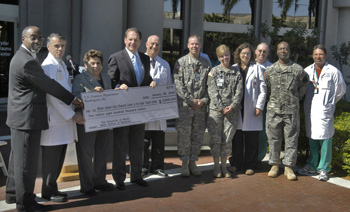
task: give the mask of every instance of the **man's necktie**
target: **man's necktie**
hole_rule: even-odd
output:
[[[152,57],[151,62],[152,68],[155,68],[155,62],[156,62]]]
[[[142,70],[139,66],[137,62],[137,59],[135,53],[132,58],[132,61],[135,72],[136,77],[138,85],[140,85],[142,81],[143,76],[142,75]]]

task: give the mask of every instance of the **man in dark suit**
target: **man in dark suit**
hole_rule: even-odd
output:
[[[129,28],[125,33],[124,39],[125,49],[111,55],[108,62],[108,73],[112,81],[112,87],[118,89],[122,89],[126,90],[130,87],[148,86],[155,87],[156,83],[150,75],[150,58],[146,55],[138,51],[141,44],[142,34],[137,28]],[[144,134],[145,124],[140,124],[131,126],[116,128],[114,130],[113,178],[116,183],[116,187],[121,190],[125,190],[126,167],[125,162],[127,152],[129,148],[129,156],[131,164],[131,182],[143,186],[150,186],[147,182],[143,180],[141,176],[142,164],[142,155],[144,143]]]
[[[6,186],[6,203],[17,203],[16,207],[18,211],[33,211],[48,210],[50,206],[38,204],[35,200],[34,188],[38,165],[40,145],[41,130],[48,129],[48,124],[46,100],[46,93],[50,94],[67,104],[73,103],[76,104],[82,100],[74,99],[73,95],[54,80],[46,76],[38,61],[36,55],[39,51],[43,43],[43,35],[39,28],[32,26],[27,26],[22,33],[22,45],[11,60],[9,77],[8,111],[6,124],[11,128],[11,152],[9,164],[9,174]]]

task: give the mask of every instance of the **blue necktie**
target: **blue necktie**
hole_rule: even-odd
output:
[[[142,75],[142,70],[139,66],[137,62],[137,58],[135,54],[134,54],[132,58],[132,61],[135,72],[136,77],[138,85],[140,85],[142,81],[143,76]]]

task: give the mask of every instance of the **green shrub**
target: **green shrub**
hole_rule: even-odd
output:
[[[343,156],[343,164],[342,166],[343,170],[348,174],[346,175],[350,175],[350,139],[348,139],[345,143],[344,147]]]
[[[333,145],[332,154],[332,160],[331,165],[332,171],[341,174],[350,174],[350,146],[349,142],[350,134],[350,113],[348,112],[341,112],[340,114],[335,117],[335,134],[332,141]]]

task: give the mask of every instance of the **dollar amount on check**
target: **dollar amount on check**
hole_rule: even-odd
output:
[[[88,132],[133,125],[151,122],[157,120],[162,120],[178,118],[178,111],[177,98],[175,89],[175,85],[167,85],[163,86],[157,86],[155,89],[148,86],[140,87],[131,87],[128,91],[122,90],[106,90],[100,93],[98,92],[90,92],[82,93],[81,96],[84,103],[84,108],[83,113],[86,120],[85,125],[85,131]]]

